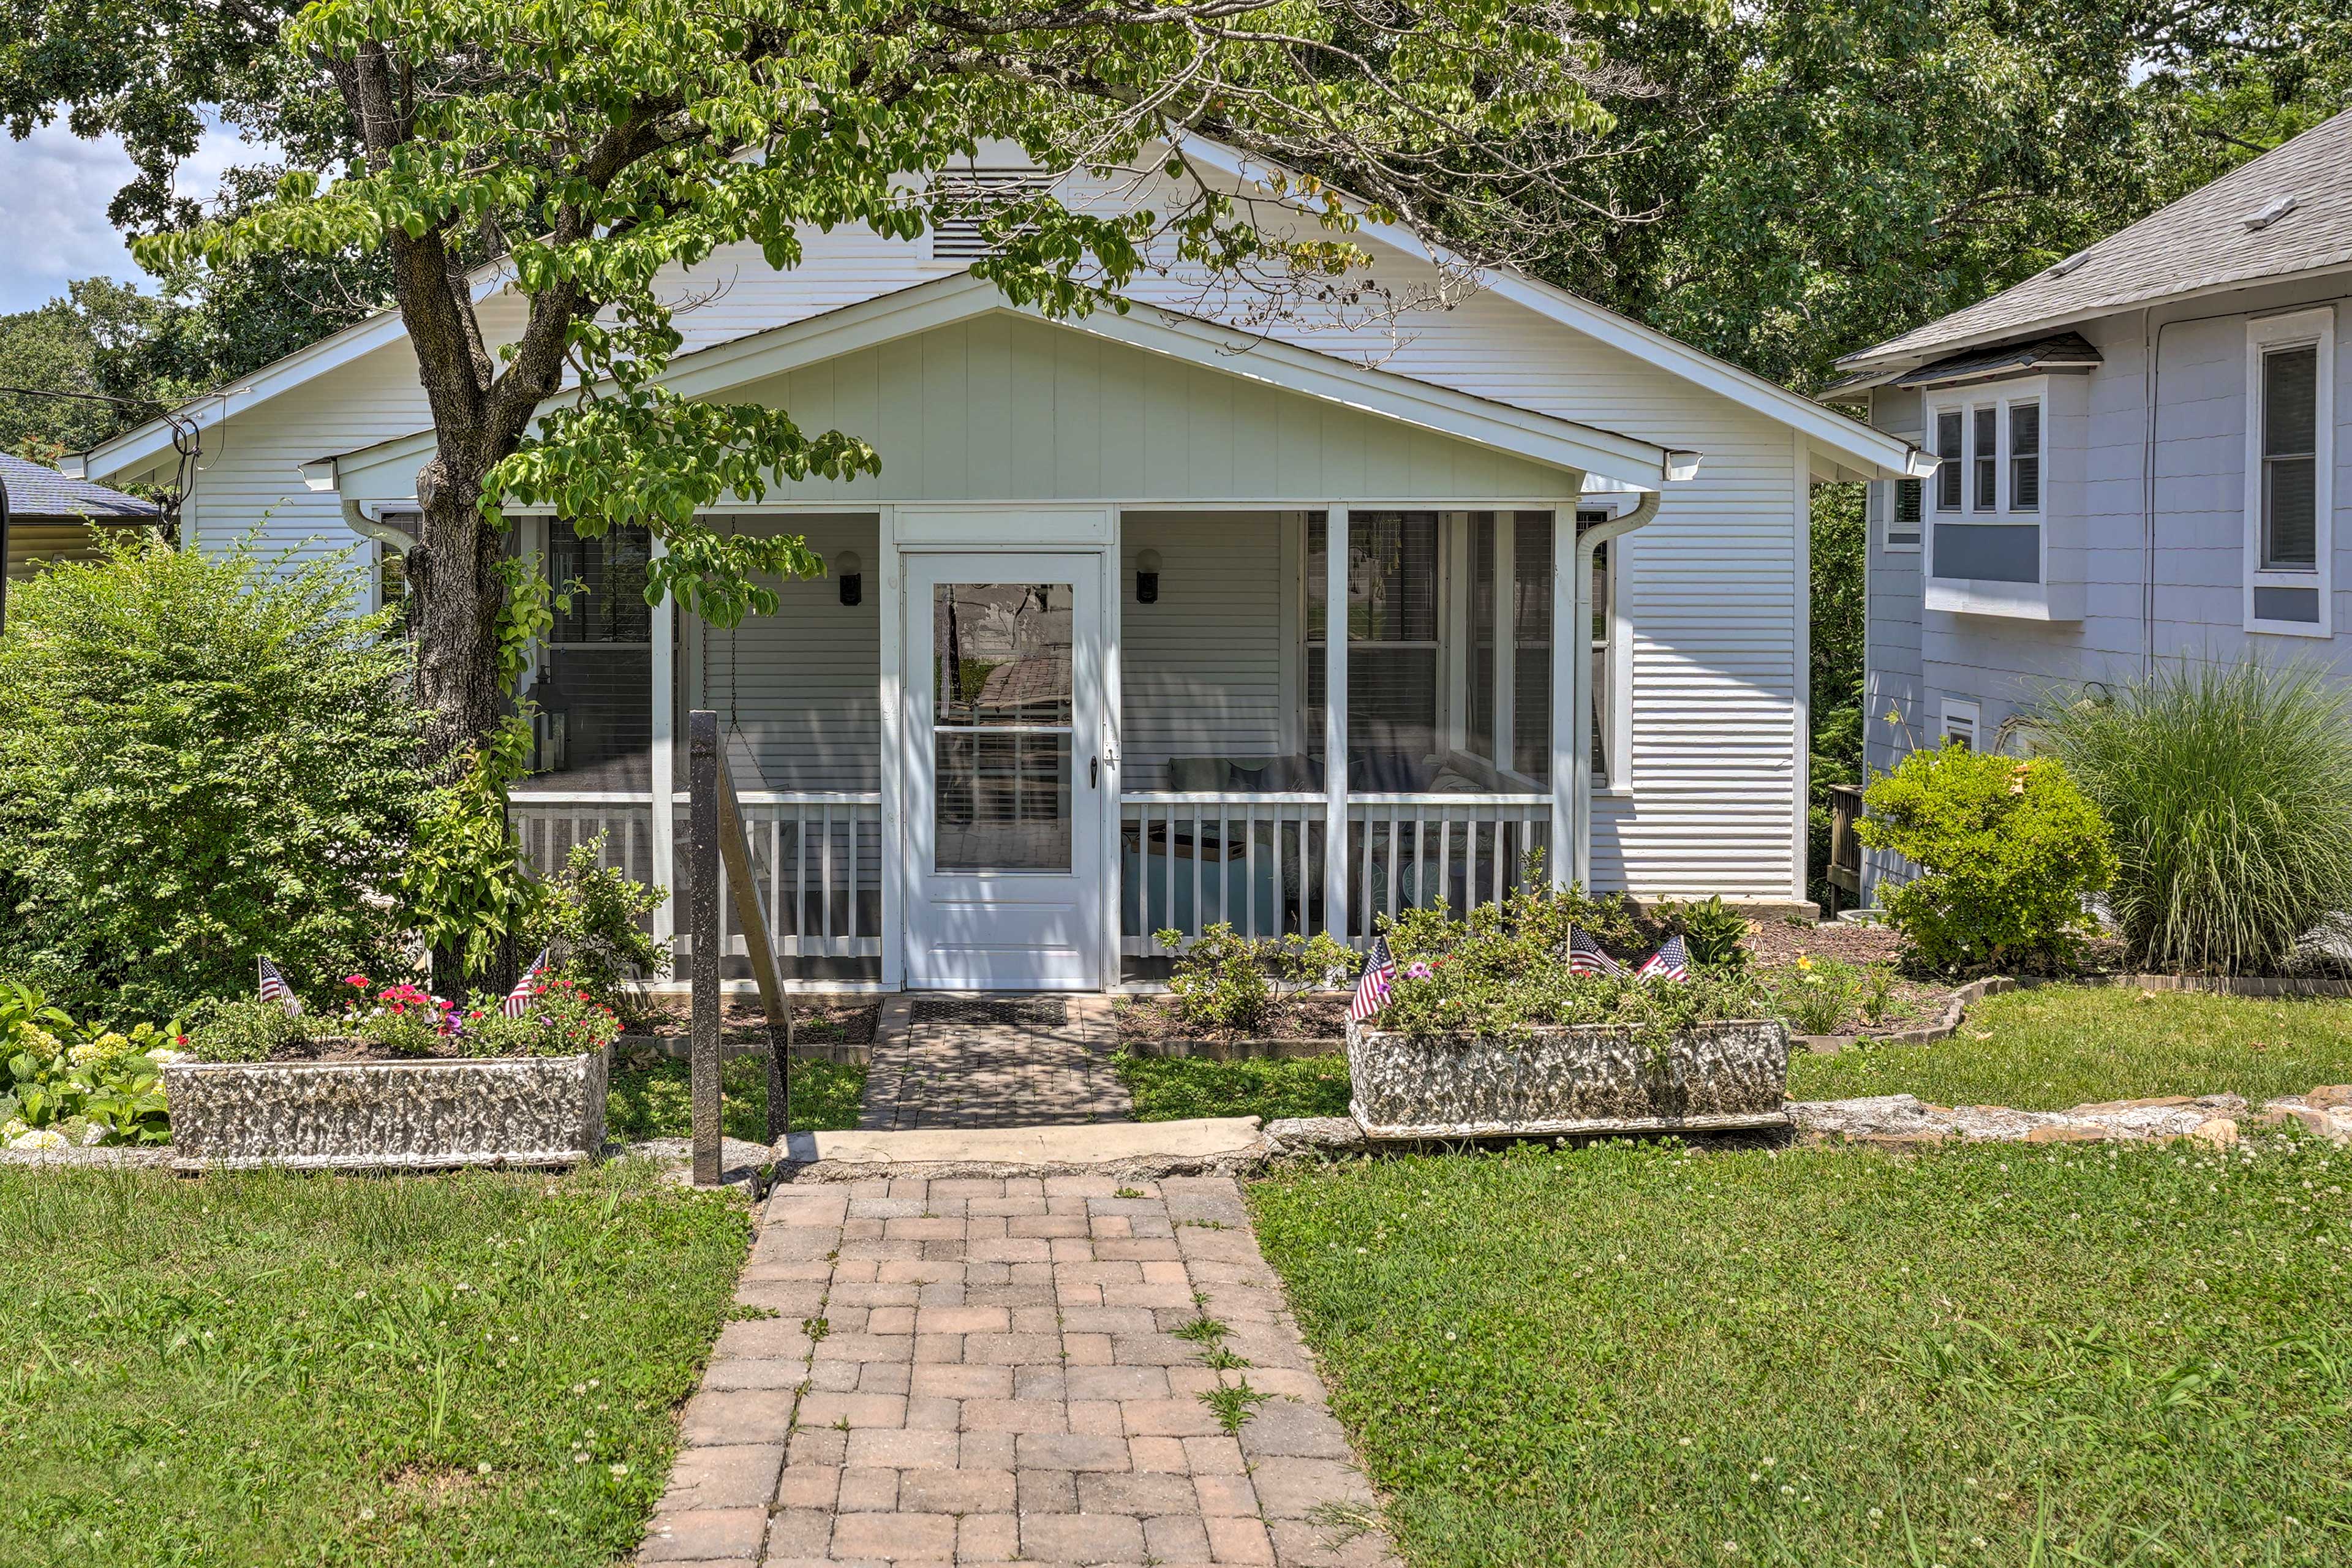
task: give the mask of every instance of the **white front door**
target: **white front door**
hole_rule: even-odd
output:
[[[910,988],[1093,991],[1101,985],[1106,768],[1102,557],[1095,553],[1001,552],[910,553],[906,559],[906,980]]]

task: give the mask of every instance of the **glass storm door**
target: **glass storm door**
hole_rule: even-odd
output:
[[[1097,989],[1103,947],[1102,791],[1111,786],[1102,762],[1102,639],[1098,556],[1022,553],[910,555],[906,577],[908,600],[907,983],[912,987],[958,989]]]

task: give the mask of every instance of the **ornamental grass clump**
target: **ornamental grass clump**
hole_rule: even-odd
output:
[[[1918,868],[1916,877],[1885,895],[1889,922],[1905,938],[1906,961],[1916,969],[1948,973],[2012,971],[2052,972],[2074,964],[2094,921],[2086,900],[2109,884],[2116,864],[2103,817],[2057,758],[2020,759],[1951,747],[1915,751],[1864,792],[1869,815],[1856,826],[1863,844],[1899,854]]]
[[[2118,865],[2107,902],[2136,964],[2169,973],[2273,973],[2287,960],[2299,938],[2352,907],[2352,711],[2338,679],[2314,667],[2181,661],[2098,699],[2053,696],[2037,710],[2031,732],[2039,745],[2064,762],[2109,823]]]
[[[1695,970],[1687,981],[1637,979],[1629,972],[1619,975],[1574,974],[1566,961],[1569,931],[1626,928],[1624,909],[1584,897],[1577,889],[1553,889],[1533,874],[1500,903],[1482,905],[1457,920],[1444,906],[1406,911],[1387,923],[1387,935],[1398,969],[1391,998],[1379,1016],[1376,1027],[1422,1040],[1451,1037],[1508,1038],[1539,1026],[1597,1025],[1629,1027],[1655,1041],[1707,1022],[1770,1016],[1769,997],[1745,973],[1714,973]]]

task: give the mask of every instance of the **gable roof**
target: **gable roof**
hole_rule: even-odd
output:
[[[704,397],[920,333],[992,314],[1009,315],[1103,339],[1566,470],[1603,476],[1628,489],[1649,489],[1695,474],[1701,455],[1475,395],[1153,307],[1054,320],[1010,304],[991,282],[961,272],[699,350],[676,359],[661,383],[683,397]],[[332,462],[333,486],[347,500],[379,505],[411,496],[415,472],[432,448],[435,434],[427,429],[350,452],[323,457],[309,469]]]
[[[53,520],[127,522],[143,522],[156,520],[162,513],[156,505],[82,479],[66,477],[56,470],[13,456],[0,453],[0,482],[5,485],[11,521]]]
[[[2019,342],[1964,351],[1909,370],[1884,369],[1860,372],[1839,380],[1823,390],[1822,397],[1832,402],[1863,401],[1859,395],[1880,384],[1906,388],[1947,387],[2032,373],[2085,374],[2105,362],[2102,352],[2080,334],[2072,331],[2037,336]]]
[[[2352,110],[2347,110],[2006,291],[1837,362],[1849,371],[1872,371],[1910,363],[1964,346],[2013,338],[2170,298],[2352,265]]]
[[[1488,291],[1740,405],[1754,408],[1805,435],[1819,448],[1868,473],[1932,469],[1908,443],[1567,291],[1513,270],[1498,269],[1484,274]],[[390,310],[263,368],[233,390],[196,400],[181,412],[202,426],[241,413],[405,335],[398,310]],[[170,426],[157,419],[86,453],[80,471],[121,474],[159,455],[170,446]],[[1260,170],[1272,168],[1205,139],[1189,138],[1186,154],[1237,181],[1263,184]],[[1416,259],[1460,261],[1426,245],[1406,226],[1360,218],[1359,230]],[[478,302],[508,285],[511,275],[503,264],[493,264],[475,273],[472,295]],[[1263,353],[1275,340],[1235,336],[1249,354]],[[1300,348],[1297,352],[1338,363],[1338,358]]]

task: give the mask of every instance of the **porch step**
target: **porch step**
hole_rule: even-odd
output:
[[[1142,1179],[1194,1174],[1231,1175],[1256,1169],[1272,1151],[1256,1117],[1016,1127],[932,1128],[896,1131],[852,1131],[792,1134],[774,1147],[780,1179],[802,1183],[901,1178],[937,1179],[1070,1176]]]

